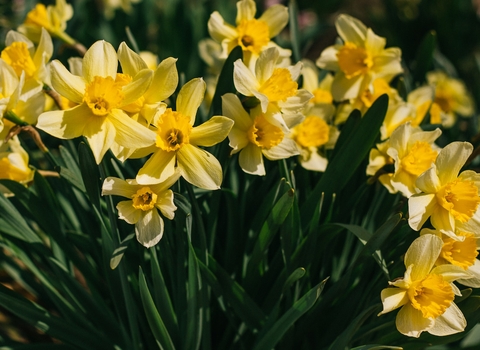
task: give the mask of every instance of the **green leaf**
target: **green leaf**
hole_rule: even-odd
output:
[[[301,61],[300,46],[300,38],[298,24],[298,7],[295,0],[290,0],[288,5],[289,15],[289,24],[291,41],[293,58],[295,62]]]
[[[139,270],[139,286],[141,299],[144,310],[146,316],[151,330],[158,344],[161,349],[170,350],[174,350],[175,347],[169,334],[155,305],[151,295],[148,288],[146,280],[141,268]]]
[[[99,171],[91,150],[88,145],[83,142],[81,142],[78,147],[79,161],[82,177],[85,187],[87,193],[91,201],[97,209],[100,207],[100,191],[101,185]]]
[[[74,156],[70,153],[66,147],[60,145],[59,149],[62,159],[67,167],[62,167],[62,166],[58,169],[60,176],[64,178],[74,186],[82,192],[86,192],[85,186],[82,181],[81,172],[77,162],[75,160]]]
[[[371,344],[367,345],[364,345],[350,349],[353,350],[382,350],[386,349],[401,350],[404,348],[395,346],[390,346],[375,344]]]
[[[121,241],[119,246],[114,250],[112,256],[110,260],[110,267],[112,270],[116,269],[116,268],[121,261],[126,250],[127,250],[128,246],[133,238],[135,238],[135,233],[133,233],[128,235],[125,239]]]
[[[304,314],[313,306],[319,297],[327,281],[327,278],[320,283],[308,292],[293,305],[264,335],[253,348],[255,350],[269,350],[274,348],[276,344],[280,341],[287,330]]]

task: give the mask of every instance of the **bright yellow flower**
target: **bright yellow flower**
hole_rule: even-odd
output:
[[[468,232],[480,232],[480,216],[478,212],[480,201],[479,191],[480,187],[480,175],[473,171],[467,170],[459,174],[459,172],[472,152],[474,147],[468,142],[453,142],[440,151],[435,162],[434,166],[419,176],[416,182],[416,187],[422,192],[409,198],[409,224],[415,230],[419,230],[429,217],[433,226],[438,230],[448,234],[457,230],[464,230]]]
[[[456,295],[461,295],[457,287],[451,282],[455,280],[472,278],[470,274],[460,267],[452,265],[442,265],[433,267],[441,253],[443,244],[442,240],[435,235],[427,234],[419,237],[410,246],[405,256],[405,263],[406,271],[404,277],[388,283],[395,288],[387,288],[382,290],[381,295],[383,310],[379,315],[401,308],[396,317],[396,326],[399,332],[407,336],[418,338],[424,332],[439,336],[445,336],[463,331],[466,326],[465,318],[460,310],[453,301]]]
[[[67,110],[45,112],[39,116],[37,127],[54,136],[63,139],[72,139],[83,135],[87,138],[97,163],[101,161],[104,155],[114,142],[121,146],[129,148],[140,148],[152,145],[155,141],[155,134],[129,117],[122,109],[142,96],[149,87],[152,77],[152,73],[149,69],[141,70],[127,85],[116,82],[118,61],[116,52],[110,44],[104,41],[97,41],[86,53],[82,62],[82,76],[73,75],[58,61],[52,61],[52,83],[55,90],[78,106]]]
[[[237,2],[236,27],[225,22],[221,15],[216,11],[212,13],[208,22],[208,29],[211,37],[216,41],[221,44],[223,49],[221,57],[226,58],[232,49],[237,46],[242,46],[244,62],[250,67],[262,51],[269,47],[277,47],[282,57],[287,58],[291,56],[291,51],[283,49],[270,40],[274,37],[279,34],[288,23],[288,8],[282,5],[274,5],[270,7],[257,19],[254,17],[256,13],[256,3],[252,0],[241,0]]]
[[[117,204],[117,209],[119,214],[119,218],[126,221],[127,223],[135,225],[135,231],[138,242],[147,248],[149,248],[157,244],[163,236],[164,228],[164,223],[160,213],[165,217],[171,220],[174,218],[174,213],[177,208],[174,204],[173,199],[173,192],[169,189],[178,179],[180,175],[177,171],[176,173],[162,183],[150,185],[140,185],[134,180],[129,180],[125,181],[121,179],[113,177],[106,178],[102,187],[102,195],[116,195],[129,198],[131,200],[122,201]]]
[[[32,181],[34,176],[34,170],[29,167],[29,154],[23,149],[17,136],[16,136],[0,146],[0,179],[7,179],[16,181],[25,184]]]
[[[181,88],[176,101],[176,112],[169,108],[162,114],[155,118],[153,122],[156,132],[156,141],[154,146],[145,150],[146,154],[155,152],[139,171],[136,179],[139,184],[145,184],[158,183],[173,175],[177,168],[183,178],[195,186],[206,189],[219,189],[223,178],[221,165],[215,157],[197,146],[210,147],[224,140],[232,128],[233,122],[224,116],[215,116],[201,125],[194,127],[197,110],[201,104],[204,97],[206,86],[202,79],[198,78],[190,81]]]
[[[245,111],[239,99],[236,95],[228,93],[222,96],[222,109],[224,114],[235,122],[229,136],[230,146],[232,149],[231,155],[240,152],[239,157],[239,164],[244,172],[255,175],[266,175],[263,159],[263,156],[270,160],[284,159],[299,154],[299,151],[294,141],[288,137],[289,130],[278,122],[278,116],[273,115],[276,114],[269,110],[264,114],[259,106],[251,109],[249,114]]]
[[[397,48],[391,48],[385,49],[386,40],[374,34],[372,30],[356,19],[347,15],[342,14],[337,19],[335,24],[339,35],[343,42],[343,44],[331,46],[324,50],[316,63],[321,68],[336,72],[332,87],[332,93],[335,101],[339,101],[358,98],[376,78],[382,78],[388,82],[396,75],[402,73],[401,60],[401,51]]]

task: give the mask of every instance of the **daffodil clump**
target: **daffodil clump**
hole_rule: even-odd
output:
[[[52,4],[31,4],[17,30],[8,30],[0,54],[0,282],[0,324],[5,310],[40,329],[51,347],[91,349],[288,349],[328,349],[413,348],[452,343],[448,349],[480,346],[474,335],[461,340],[480,320],[480,208],[479,139],[474,96],[435,46],[435,34],[429,32],[414,61],[402,57],[402,48],[390,46],[395,33],[371,27],[349,14],[339,13],[330,23],[294,1],[287,6],[271,1],[238,0],[232,7],[226,1],[210,11],[210,2],[196,2],[97,1],[94,6],[58,0]],[[24,348],[29,341],[1,333],[0,347]],[[315,40],[314,35],[328,30],[338,35]],[[145,33],[135,31],[143,25],[149,26]]]

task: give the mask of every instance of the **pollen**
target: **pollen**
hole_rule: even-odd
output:
[[[278,127],[268,122],[263,115],[258,115],[255,119],[253,124],[248,131],[247,135],[250,141],[257,146],[263,149],[269,149],[279,144],[283,140],[284,134],[282,130]]]
[[[421,311],[424,318],[435,318],[443,314],[450,305],[454,299],[454,294],[452,288],[448,282],[440,275],[430,274],[423,279],[415,282],[408,288],[407,293],[413,307],[416,309]]]
[[[9,65],[13,68],[17,75],[20,76],[23,70],[25,72],[25,77],[32,77],[37,69],[32,59],[28,50],[27,44],[24,42],[13,42],[12,44],[4,49],[1,54],[1,58]]]
[[[480,202],[480,198],[478,194],[478,189],[472,181],[458,179],[448,183],[439,190],[436,195],[438,203],[452,214],[455,219],[463,223],[468,221],[473,216],[477,209]]]
[[[318,147],[327,143],[329,139],[329,127],[327,123],[321,118],[316,116],[308,116],[302,123],[295,127],[294,134],[294,138],[297,143],[301,146],[305,148],[312,147]]]
[[[270,78],[264,82],[259,90],[259,92],[267,96],[270,102],[286,101],[287,98],[295,95],[298,88],[298,84],[294,81],[293,81],[289,70],[285,68],[276,68],[273,72]]]
[[[153,209],[157,201],[157,195],[147,186],[148,187],[143,187],[136,192],[132,197],[132,204],[135,209],[139,209],[143,211],[147,211]]]
[[[401,159],[401,165],[404,170],[409,173],[417,176],[429,169],[437,157],[438,153],[437,151],[433,150],[430,144],[426,142],[422,141],[416,141],[410,149],[408,153]]]
[[[350,42],[346,42],[344,46],[337,52],[338,63],[340,68],[345,74],[346,78],[349,79],[362,74],[366,74],[373,65],[373,61],[370,54],[364,49],[366,48],[358,47],[354,44]]]
[[[122,90],[122,85],[110,77],[103,77],[95,76],[93,81],[87,85],[84,97],[84,101],[95,115],[104,116],[110,113],[112,109],[120,107],[124,97]]]
[[[156,146],[166,151],[171,152],[176,151],[184,145],[189,143],[189,138],[192,128],[190,124],[190,118],[177,111],[173,111],[169,107],[160,118],[157,124],[157,129]]]
[[[440,258],[445,260],[453,265],[458,266],[466,270],[466,269],[474,265],[476,258],[478,254],[477,248],[476,239],[473,234],[469,233],[461,232],[457,234],[464,237],[463,241],[453,239],[449,237],[443,239],[444,243],[440,254]]]
[[[237,28],[238,36],[238,45],[240,45],[244,51],[250,51],[256,54],[259,54],[264,46],[268,44],[270,40],[268,24],[262,20],[252,19],[250,20],[242,20]]]

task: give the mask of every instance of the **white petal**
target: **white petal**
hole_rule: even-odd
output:
[[[130,198],[136,193],[136,188],[125,181],[119,178],[113,177],[107,177],[104,181],[102,187],[102,195],[115,195]]]
[[[432,214],[437,205],[436,194],[418,194],[410,197],[408,201],[409,213],[409,219],[408,221],[411,228],[418,232],[426,221]]]
[[[449,308],[441,315],[435,319],[435,323],[433,327],[428,330],[429,333],[434,335],[441,336],[445,336],[457,333],[464,331],[467,324],[465,318],[463,314],[456,304],[452,302]]]
[[[222,16],[215,10],[210,16],[208,23],[208,30],[211,37],[220,44],[226,38],[231,40],[237,37],[238,33],[237,34],[236,28],[225,22]]]
[[[139,243],[140,243],[147,248],[149,248],[155,245],[159,242],[163,235],[164,228],[164,224],[163,220],[156,209],[153,209],[142,213],[139,221],[135,225],[136,237]]]
[[[222,113],[227,117],[234,121],[234,128],[241,130],[245,132],[252,126],[252,121],[248,113],[244,109],[241,103],[239,97],[232,93],[228,93],[222,96]]]
[[[299,155],[300,153],[299,149],[295,141],[285,136],[281,143],[267,150],[263,150],[262,154],[263,153],[267,159],[272,160],[276,160],[288,158],[295,155]]]
[[[141,210],[139,210],[133,207],[133,203],[131,199],[127,201],[122,201],[118,203],[116,207],[118,211],[119,217],[119,219],[121,219],[125,221],[130,224],[136,224],[137,222],[140,218],[141,214]]]
[[[249,174],[256,175],[264,176],[266,174],[263,161],[263,156],[262,152],[260,148],[253,144],[249,143],[245,148],[243,148],[239,155],[239,164],[243,171]]]
[[[254,75],[243,62],[241,59],[234,62],[234,83],[236,90],[240,93],[245,96],[253,96],[253,91],[258,91],[259,85],[257,80]]]

